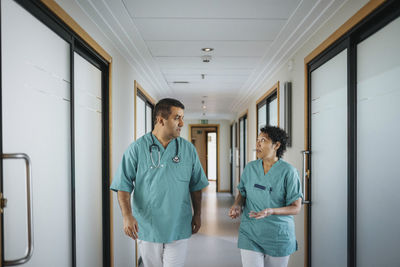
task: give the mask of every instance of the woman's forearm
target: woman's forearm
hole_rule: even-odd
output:
[[[300,212],[301,208],[301,198],[292,203],[291,205],[283,207],[277,208],[271,208],[272,212],[272,215],[296,215]]]
[[[235,200],[234,205],[243,206],[245,199],[240,193],[241,192],[239,192]]]
[[[301,198],[299,198],[299,199],[295,201],[290,205],[285,207],[275,208],[268,208],[258,212],[254,211],[250,211],[249,216],[251,218],[260,219],[273,215],[296,215],[300,212],[301,208]]]

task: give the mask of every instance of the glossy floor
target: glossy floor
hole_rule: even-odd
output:
[[[215,181],[210,181],[210,184],[203,193],[202,208],[202,225],[199,232],[190,238],[188,252],[185,266],[188,267],[229,267],[241,267],[240,252],[237,246],[237,237],[239,225],[239,219],[233,220],[228,216],[228,212],[234,200],[230,193],[215,193]]]

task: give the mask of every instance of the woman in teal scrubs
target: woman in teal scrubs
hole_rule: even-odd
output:
[[[281,159],[286,148],[287,136],[283,130],[276,127],[269,126],[262,128],[257,140],[257,160],[248,163],[243,172],[238,186],[239,192],[234,204],[231,208],[229,214],[230,218],[238,218],[244,206],[239,230],[238,245],[241,251],[242,263],[244,267],[287,267],[290,255],[297,250],[297,245],[293,215],[299,214],[301,208],[301,187],[297,170],[293,166]]]

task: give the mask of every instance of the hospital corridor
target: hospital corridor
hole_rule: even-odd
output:
[[[400,172],[398,156],[400,143],[400,0],[27,0],[0,0],[0,266],[46,267],[400,267],[399,239]]]

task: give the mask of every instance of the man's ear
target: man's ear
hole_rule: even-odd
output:
[[[276,150],[276,151],[280,148],[281,144],[278,140],[274,145],[274,146]]]
[[[158,116],[157,118],[157,122],[162,126],[164,126],[165,122],[164,124],[164,118],[163,120],[162,116]]]

